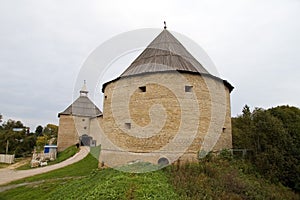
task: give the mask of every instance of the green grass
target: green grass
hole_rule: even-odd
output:
[[[20,166],[15,169],[17,170],[23,170],[32,169],[30,163],[30,159],[28,162],[23,165]]]
[[[178,197],[174,191],[172,186],[168,183],[168,179],[165,175],[163,171],[158,171],[142,174],[138,174],[121,172],[113,169],[109,169],[97,170],[98,162],[94,157],[89,154],[88,156],[79,162],[61,169],[16,181],[13,184],[28,182],[35,182],[44,180],[44,182],[36,184],[24,186],[9,190],[1,193],[0,199],[178,199]],[[63,179],[67,177],[69,179]]]
[[[54,164],[59,163],[75,155],[79,150],[80,149],[75,146],[71,146],[69,147],[63,151],[58,153],[57,155],[57,159],[48,163],[50,165]]]
[[[67,177],[72,177],[85,176],[98,167],[98,160],[93,157],[93,156],[89,154],[89,155],[82,160],[78,162],[68,166],[52,171],[34,176],[26,178],[12,182],[13,183],[17,183],[30,182],[44,180],[53,179],[57,179]]]
[[[299,195],[296,194],[289,189],[280,185],[274,185],[263,179],[256,172],[255,168],[242,160],[212,159],[208,160],[204,160],[198,163],[188,164],[180,166],[170,166],[162,170],[139,174],[122,172],[112,169],[106,169],[100,170],[97,168],[98,162],[90,153],[87,157],[77,163],[54,171],[20,180],[12,184],[28,182],[32,184],[5,191],[0,194],[0,199],[79,199],[170,199],[174,200],[189,199],[289,199],[299,199]],[[124,166],[121,170],[132,169],[133,166]],[[153,166],[143,163],[142,166],[153,167]],[[133,167],[142,167],[137,164]]]
[[[79,150],[79,149],[75,147],[77,146],[71,146],[69,147],[63,151],[58,153],[57,155],[57,159],[53,161],[48,162],[47,166],[48,165],[51,165],[59,163],[71,157],[76,154]],[[32,169],[30,164],[30,160],[28,163],[21,166],[15,169],[19,170],[23,170]]]
[[[5,163],[0,163],[0,169],[3,168],[5,168],[9,166],[9,164]]]

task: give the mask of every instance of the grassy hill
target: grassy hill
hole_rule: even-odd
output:
[[[188,164],[181,166],[170,166],[162,170],[141,174],[135,174],[122,172],[112,169],[107,169],[101,170],[97,169],[98,161],[89,154],[86,158],[79,162],[58,170],[16,181],[12,185],[23,183],[28,184],[0,193],[0,199],[175,199],[275,199],[299,199],[300,197],[289,189],[281,185],[272,184],[262,178],[255,172],[255,168],[250,165],[243,160],[228,159],[223,157],[205,159],[198,163],[194,164]]]

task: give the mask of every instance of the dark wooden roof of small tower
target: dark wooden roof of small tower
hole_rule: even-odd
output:
[[[121,78],[133,76],[140,75],[147,73],[167,72],[176,71],[186,73],[191,73],[200,74],[204,76],[208,76],[217,80],[221,81],[232,91],[234,87],[228,82],[218,77],[212,75],[198,62],[178,40],[167,30],[165,25],[164,30],[146,47],[146,48],[131,64],[119,77],[111,81],[104,83],[102,89],[103,93],[106,85],[117,80]]]
[[[58,114],[58,117],[60,117],[60,115],[69,115],[87,117],[94,117],[101,116],[102,114],[102,113],[98,107],[89,99],[87,95],[88,93],[85,82],[81,90],[80,91],[80,96],[68,107],[62,112]]]

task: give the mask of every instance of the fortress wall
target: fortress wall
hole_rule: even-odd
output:
[[[89,134],[90,130],[90,121],[89,117],[83,117],[68,115],[60,115],[59,124],[58,134],[58,138],[57,143],[59,153],[60,152],[64,150],[70,146],[74,145],[79,142],[79,136],[83,135],[84,134]]]
[[[206,147],[215,137],[219,137],[218,142],[212,150],[218,150],[231,147],[231,129],[230,106],[230,97],[229,90],[224,86],[223,82],[207,77],[203,77],[195,74],[183,73],[157,73],[120,79],[107,85],[104,92],[103,121],[103,130],[107,137],[117,146],[122,150],[133,152],[151,152],[153,156],[149,156],[147,161],[155,163],[163,155],[173,157],[170,153],[160,153],[166,151],[165,145],[172,143],[171,147],[166,150],[174,152],[179,150],[185,152],[180,158],[183,161],[192,161],[197,159],[198,152],[202,148],[201,144],[205,141]],[[191,91],[186,91],[186,86],[192,86]],[[130,160],[136,158],[128,156],[126,159]],[[212,135],[212,138],[206,138],[207,135]],[[146,86],[146,91],[140,88]],[[194,138],[189,144],[191,137]],[[184,150],[183,146],[189,147]],[[181,137],[177,138],[179,132]],[[192,130],[196,130],[194,134]]]
[[[60,115],[59,123],[58,136],[57,142],[58,152],[60,152],[64,150],[68,147],[74,145],[78,142],[78,135],[76,131],[74,121],[73,116],[69,115]]]
[[[93,140],[96,140],[96,144],[97,146],[101,144],[101,136],[100,138],[101,134],[99,134],[103,132],[103,131],[101,127],[102,125],[103,127],[103,116],[99,116],[101,117],[97,117],[91,118],[90,123],[89,136],[93,137]]]

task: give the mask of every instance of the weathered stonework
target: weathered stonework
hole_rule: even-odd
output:
[[[78,134],[76,130],[74,121],[73,116],[67,115],[62,115],[60,116],[58,134],[58,138],[57,142],[58,152],[60,152],[64,150],[68,147],[76,144],[77,143],[78,143],[79,138]]]
[[[104,93],[105,97],[103,111],[103,130],[105,135],[117,146],[126,151],[138,153],[149,153],[160,150],[164,146],[172,141],[182,125],[187,124],[187,130],[195,121],[198,125],[197,132],[192,142],[180,158],[182,161],[196,161],[201,147],[201,145],[206,135],[211,131],[215,131],[220,134],[216,144],[211,150],[214,151],[231,148],[231,136],[230,99],[229,90],[222,81],[206,76],[201,76],[198,74],[170,72],[168,73],[156,73],[130,77],[117,80],[106,85]],[[145,128],[147,133],[151,132],[151,128],[146,130],[147,125],[150,125],[154,123],[153,128],[154,136],[142,138],[130,134],[131,130],[138,126]],[[117,159],[122,163],[126,163],[139,158],[138,156],[128,157],[121,156]],[[122,154],[122,152],[107,152],[108,157],[100,157],[100,161],[106,162],[106,158]],[[199,117],[195,120],[195,107],[191,106],[192,102],[196,102],[199,110]],[[178,149],[186,142],[184,137],[182,141],[174,144],[174,150]],[[157,164],[159,157],[151,156],[150,160],[143,160]],[[152,105],[160,105],[165,109],[155,109],[151,111]],[[192,86],[191,92],[185,92],[185,86]],[[186,109],[184,113],[189,113],[182,118],[182,109]],[[174,91],[171,91],[169,85],[165,83],[171,83]],[[217,112],[212,115],[212,105]],[[145,87],[146,91],[141,91],[140,87]],[[130,122],[130,128],[126,127]],[[129,115],[125,114],[129,111]],[[129,101],[126,102],[127,97]]]

